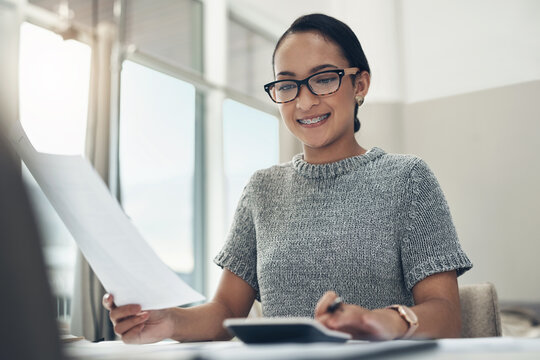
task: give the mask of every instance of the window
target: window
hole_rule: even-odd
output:
[[[195,86],[131,61],[124,61],[121,75],[119,167],[121,202],[125,210],[145,239],[167,265],[182,276],[189,284],[194,285],[193,273],[195,260],[193,239],[194,219],[194,203],[193,194],[195,147]]]
[[[59,35],[28,23],[23,23],[21,27],[20,60],[20,112],[21,122],[36,151],[59,154],[84,154],[90,71],[90,58],[91,52],[89,46],[73,40],[64,41]]]
[[[273,71],[271,61],[275,44],[275,40],[264,36],[252,30],[233,18],[229,18],[228,26],[229,30],[228,35],[228,56],[227,82],[233,89],[266,102],[272,102],[268,99],[268,95],[264,92],[263,85],[273,80]]]
[[[125,1],[126,22],[125,27],[126,43],[135,45],[138,51],[174,65],[202,72],[202,2],[194,0],[162,0],[158,1],[138,0]]]
[[[124,210],[147,241],[165,263],[191,285],[201,290],[206,261],[201,261],[206,229],[203,167],[196,159],[204,159],[205,149],[215,145],[204,142],[204,92],[209,89],[236,98],[237,90],[248,95],[246,102],[260,108],[270,101],[261,86],[272,79],[271,56],[275,42],[230,18],[228,35],[230,42],[227,75],[229,88],[221,89],[191,76],[193,71],[202,73],[203,2],[199,0],[164,0],[158,4],[144,0],[122,2],[123,17],[118,29],[125,53],[120,78],[118,150],[118,170],[118,195]],[[30,140],[39,151],[62,154],[84,154],[90,66],[90,47],[74,41],[65,41],[52,33],[25,23],[21,38],[21,116]],[[223,121],[225,174],[210,174],[217,182],[225,181],[227,210],[226,221],[230,222],[243,188],[254,170],[277,164],[279,155],[278,119],[253,107],[229,99],[209,106],[223,106],[223,119],[209,119],[209,123]],[[71,293],[76,247],[67,230],[34,182],[32,188],[47,236],[45,247],[56,293],[69,299]],[[113,1],[105,0],[89,4],[83,0],[63,1],[29,0],[29,5],[35,5],[64,15],[68,14],[84,36],[89,25],[113,19]],[[35,28],[44,38],[30,41],[26,29]],[[185,73],[192,83],[179,80]],[[196,177],[203,180],[195,184]],[[42,22],[54,26],[51,21]]]
[[[230,99],[224,101],[223,114],[223,126],[224,160],[227,213],[226,217],[229,225],[232,221],[237,203],[246,184],[251,176],[256,170],[269,167],[279,162],[279,123],[277,118],[271,115]]]
[[[114,17],[113,10],[115,0],[95,0],[91,1],[87,0],[28,0],[28,3],[46,9],[51,12],[72,20],[75,24],[90,27],[95,20],[98,23],[103,21],[114,22]]]
[[[60,154],[76,154],[83,155],[85,144],[91,50],[87,45],[73,40],[64,41],[61,37],[51,32],[28,23],[23,23],[21,27],[19,76],[20,82],[20,117],[23,127],[36,150],[42,152]],[[36,211],[37,220],[43,235],[45,259],[53,292],[57,298],[57,308],[59,317],[67,321],[70,313],[69,306],[73,291],[74,269],[76,254],[76,245],[68,231],[28,171],[24,167],[23,176],[27,184],[31,200]]]

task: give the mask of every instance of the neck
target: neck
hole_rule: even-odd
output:
[[[314,148],[305,144],[303,145],[304,155],[304,160],[309,163],[314,164],[321,164],[334,162],[355,156],[366,154],[366,149],[359,145],[354,137],[352,137],[352,141],[346,143],[334,144],[331,146],[320,148]]]

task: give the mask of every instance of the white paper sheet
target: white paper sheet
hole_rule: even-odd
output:
[[[204,300],[203,296],[191,288],[163,263],[138,232],[88,161],[79,156],[52,155],[39,153],[34,149],[21,126],[16,124],[10,134],[16,150],[71,233],[83,254],[107,291],[114,295],[116,305],[139,304],[146,310],[177,306]]]

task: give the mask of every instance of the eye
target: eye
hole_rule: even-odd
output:
[[[277,90],[280,91],[287,91],[292,90],[296,88],[296,84],[291,82],[287,82],[283,83],[278,83],[277,86]]]
[[[319,77],[315,79],[316,83],[322,85],[326,85],[331,83],[337,80],[337,77],[333,76],[325,76]]]

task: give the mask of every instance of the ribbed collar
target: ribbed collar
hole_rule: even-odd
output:
[[[293,156],[292,163],[293,167],[299,174],[309,178],[319,178],[321,179],[334,177],[348,173],[385,154],[385,151],[379,148],[375,147],[368,152],[362,155],[346,158],[336,162],[321,164],[312,164],[305,161],[303,153]]]

